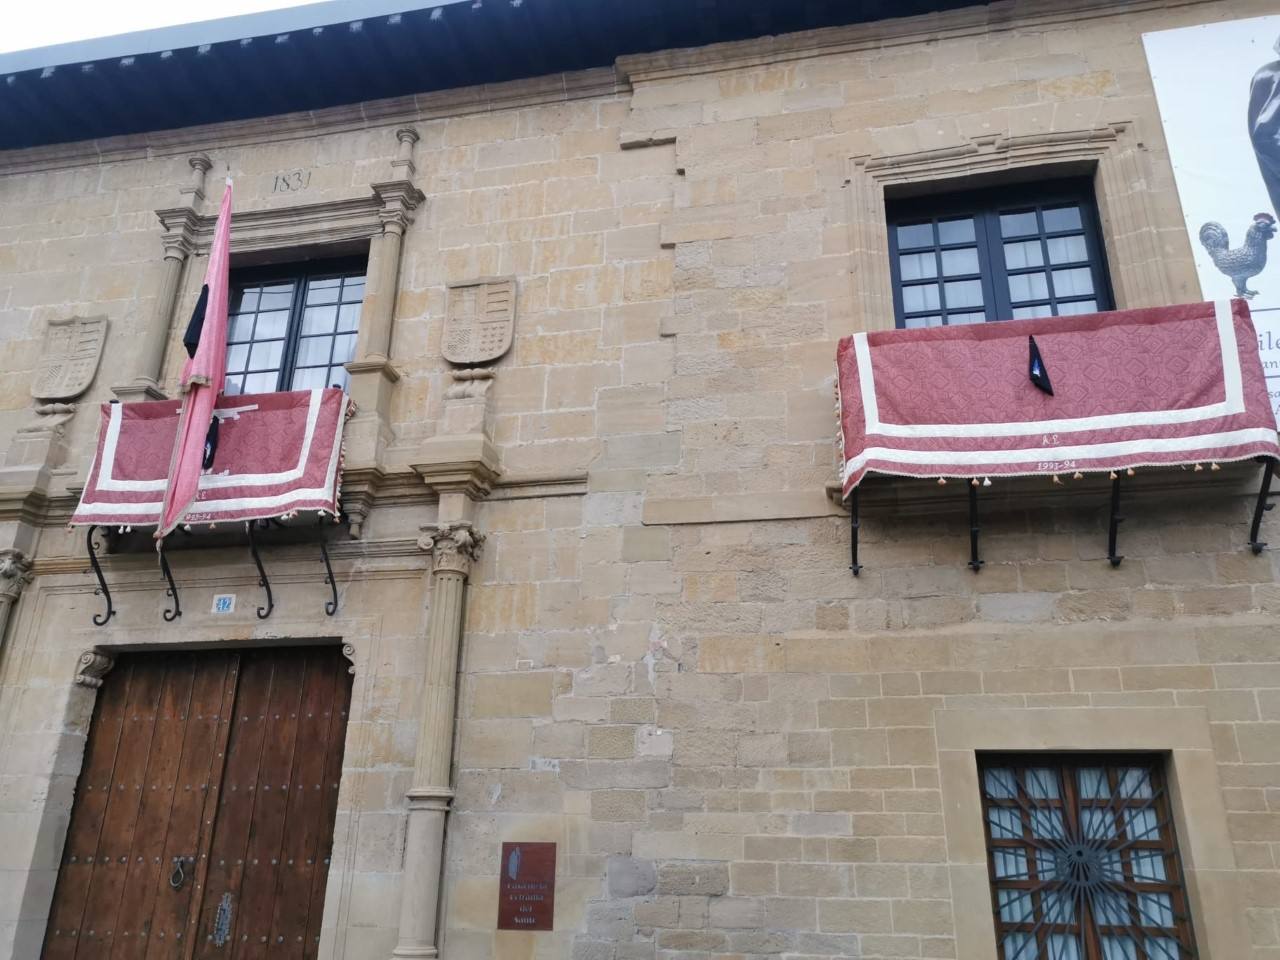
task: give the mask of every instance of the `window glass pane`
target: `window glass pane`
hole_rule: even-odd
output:
[[[329,367],[300,368],[295,370],[292,383],[291,389],[299,390],[323,387],[328,385],[328,375]]]
[[[1053,281],[1055,296],[1064,297],[1084,296],[1092,294],[1094,289],[1091,270],[1087,268],[1071,268],[1073,269],[1057,270],[1053,271]]]
[[[1047,208],[1042,211],[1045,231],[1051,233],[1069,230],[1078,230],[1082,228],[1080,209],[1077,205],[1052,208]]]
[[[1123,895],[1107,891],[1100,891],[1094,890],[1092,894],[1092,903],[1097,923],[1106,926],[1127,926],[1129,922],[1129,911]]]
[[[1044,913],[1049,922],[1055,924],[1072,924],[1076,923],[1075,898],[1073,892],[1062,890],[1046,890],[1044,896]]]
[[[1128,839],[1145,840],[1154,838],[1159,830],[1156,812],[1148,806],[1136,808],[1126,808],[1123,812],[1122,823]]]
[[[306,300],[307,305],[336,303],[338,299],[341,282],[341,278],[329,278],[327,279],[313,279],[308,282]]]
[[[941,221],[938,223],[939,242],[944,245],[973,242],[975,238],[975,226],[973,217]]]
[[[1021,849],[998,848],[993,851],[993,861],[996,877],[1002,879],[1020,880],[1029,878],[1027,859],[1025,851]]]
[[[984,322],[987,315],[983,312],[960,312],[958,313],[948,313],[947,318],[947,324],[952,326],[961,325],[965,325]]]
[[[1027,891],[1019,890],[1002,889],[997,891],[1000,915],[1003,921],[1009,923],[1020,923],[1032,921],[1034,908],[1032,897]]]
[[[228,342],[247,341],[251,339],[254,325],[254,314],[248,314],[241,316],[234,316],[229,318],[229,327]]]
[[[1080,315],[1098,312],[1097,302],[1093,300],[1080,300],[1082,301],[1061,302],[1058,304],[1057,311],[1059,315]]]
[[[1140,893],[1137,897],[1138,910],[1142,925],[1164,928],[1172,928],[1174,924],[1174,915],[1171,898],[1168,893]]]
[[[1133,768],[1125,768],[1122,773],[1117,791],[1120,797],[1127,800],[1136,799],[1146,799],[1152,796],[1150,773],[1147,769],[1135,767]]]
[[[254,342],[250,353],[248,369],[256,371],[273,370],[278,370],[283,349],[283,341],[275,340],[276,341]]]
[[[1052,238],[1046,241],[1049,253],[1050,263],[1057,264],[1087,261],[1088,257],[1087,248],[1084,237],[1080,235]]]
[[[1034,808],[1030,817],[1032,833],[1036,838],[1051,839],[1056,839],[1064,837],[1064,821],[1061,809],[1053,808]]]
[[[976,307],[983,305],[983,294],[981,280],[967,280],[949,282],[945,284],[945,298],[948,309]]]
[[[244,379],[243,393],[253,394],[257,393],[272,392],[276,390],[279,377],[278,370],[269,372],[248,374]]]
[[[344,279],[341,301],[347,303],[358,303],[362,301],[365,290],[365,276],[353,277]]]
[[[1048,304],[1043,304],[1034,306],[1016,307],[1012,308],[1012,319],[1032,319],[1053,316],[1053,308]]]
[[[1015,213],[1004,213],[1000,214],[1001,232],[1002,236],[1007,238],[1034,235],[1038,234],[1039,230],[1035,210]]]
[[[304,336],[314,334],[333,333],[338,308],[334,306],[321,306],[304,308],[301,334]]]
[[[900,256],[900,269],[901,279],[905,281],[927,279],[937,276],[937,263],[935,253],[930,252],[925,253],[905,254]]]
[[[333,338],[326,336],[318,337],[303,337],[299,341],[296,363],[298,367],[307,366],[327,365],[330,361],[330,352]]]
[[[984,771],[984,785],[987,795],[993,798],[1004,799],[1010,799],[1017,796],[1016,780],[1011,769],[994,767]]]
[[[1104,960],[1136,960],[1137,956],[1135,941],[1130,937],[1114,937],[1108,936],[1101,939]]]
[[[1177,942],[1171,938],[1148,937],[1143,941],[1147,952],[1148,960],[1179,960],[1180,956]]]
[[[1015,808],[1001,807],[991,807],[988,812],[988,818],[992,839],[1020,839],[1023,835],[1021,819],[1018,812]]]
[[[1152,851],[1139,851],[1132,851],[1131,855],[1133,876],[1136,882],[1165,882],[1166,874],[1163,854]]]
[[[227,354],[227,371],[232,373],[243,372],[246,368],[246,363],[249,351],[249,346],[245,344],[229,346]]]
[[[358,329],[361,309],[361,304],[357,302],[350,304],[344,304],[339,310],[337,328],[340,331],[354,331]]]
[[[1039,300],[1048,298],[1048,288],[1046,275],[1042,273],[1010,275],[1008,279],[1010,296],[1013,301]]]
[[[1087,839],[1104,839],[1114,836],[1116,828],[1115,813],[1108,807],[1086,807],[1081,813],[1082,831]]]
[[[254,339],[262,339],[279,338],[285,335],[288,322],[288,309],[258,314],[254,334]]]
[[[917,312],[940,309],[939,287],[935,284],[916,285],[904,286],[902,291],[904,308],[907,312]]]
[[[933,246],[934,242],[932,223],[922,223],[897,227],[897,236],[898,246],[903,249]]]
[[[356,338],[354,334],[336,337],[334,341],[334,350],[331,362],[335,364],[341,364],[350,360],[354,353]]]
[[[1081,956],[1079,941],[1076,936],[1061,934],[1053,934],[1048,937],[1049,954],[1050,960],[1078,960]]]
[[[1042,245],[1039,240],[1013,242],[1004,244],[1006,268],[1013,269],[1042,266],[1044,262]]]
[[[326,385],[329,386],[336,386],[345,390],[349,381],[349,377],[347,371],[342,366],[334,366],[329,368],[329,374]]]
[[[257,309],[259,299],[260,287],[250,287],[239,290],[233,291],[229,304],[229,313],[251,312]]]
[[[942,317],[937,315],[906,317],[904,326],[908,329],[916,329],[930,327],[937,327],[942,325]]]
[[[975,274],[979,272],[978,250],[974,247],[942,251],[941,256],[944,275],[949,276]]]
[[[1080,795],[1083,799],[1102,799],[1108,797],[1110,792],[1108,778],[1105,770],[1100,768],[1085,767],[1079,769],[1077,773],[1078,788]]]
[[[264,311],[273,310],[288,310],[292,299],[293,289],[293,283],[271,285],[263,287],[259,305],[259,309]]]
[[[1026,783],[1026,790],[1029,796],[1036,799],[1056,799],[1059,795],[1056,771],[1048,768],[1033,768],[1026,771],[1025,779]]]
[[[243,376],[228,376],[224,382],[224,393],[228,396],[237,395],[242,392]]]
[[[1003,955],[1006,960],[1036,960],[1036,946],[1030,934],[1026,933],[1008,933],[1002,938]]]

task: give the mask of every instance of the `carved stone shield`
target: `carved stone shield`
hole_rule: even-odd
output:
[[[484,363],[496,360],[506,353],[512,344],[515,314],[516,283],[514,278],[488,278],[450,286],[442,345],[443,356],[451,363],[463,365]]]
[[[82,394],[91,384],[99,364],[107,330],[107,318],[103,316],[90,317],[73,317],[48,321],[40,364],[31,388],[31,395],[38,400],[55,401],[70,401]]]

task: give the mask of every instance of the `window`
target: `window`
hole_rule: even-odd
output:
[[[347,385],[348,376],[343,364],[353,357],[365,285],[364,261],[332,261],[240,271],[233,274],[229,314],[227,373],[224,392],[229,395]]]
[[[985,757],[980,759],[983,803],[999,960],[1192,960],[1196,957],[1167,793],[1159,758],[1112,755],[1101,757]]]
[[[897,323],[899,327],[916,328],[1094,312],[1112,308],[1094,204],[1087,181],[1064,181],[1027,188],[1014,188],[920,198],[888,204],[890,249]]]

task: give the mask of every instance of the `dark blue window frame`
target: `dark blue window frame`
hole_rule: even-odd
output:
[[[1114,304],[1091,182],[1086,179],[1069,179],[890,201],[886,204],[896,326],[920,327],[1111,310]]]

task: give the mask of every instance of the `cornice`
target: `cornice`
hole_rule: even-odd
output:
[[[967,8],[912,17],[898,18],[713,45],[623,56],[615,63],[619,81],[630,85],[749,68],[820,56],[829,56],[924,42],[962,38],[1012,30],[1033,29],[1075,23],[1083,19],[1110,17],[1203,4],[1211,0],[1071,0],[1019,0],[1019,2]]]
[[[231,241],[232,253],[305,245],[309,243],[327,243],[371,238],[383,231],[382,204],[377,194],[369,196],[260,210],[237,211]],[[216,215],[195,215],[191,233],[193,251],[198,255],[207,255],[213,239],[217,220]],[[163,223],[165,214],[172,211],[158,211]]]
[[[233,148],[311,138],[389,126],[399,126],[510,109],[584,99],[611,97],[627,91],[613,68],[600,68],[502,83],[466,87],[276,116],[8,151],[0,151],[0,175],[13,174],[168,157],[199,151],[206,153]],[[237,213],[237,224],[244,215]]]

